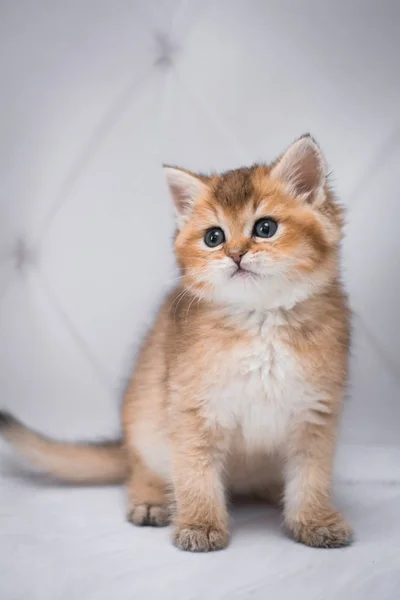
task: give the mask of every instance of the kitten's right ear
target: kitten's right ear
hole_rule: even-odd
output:
[[[204,180],[193,174],[175,167],[164,165],[163,168],[166,179],[175,208],[178,228],[181,228],[190,215],[192,209],[196,200],[207,191],[208,187]]]
[[[277,161],[270,173],[271,178],[276,179],[285,185],[288,191],[292,194],[310,203],[321,200],[325,197],[323,189],[326,182],[327,172],[326,162],[321,150],[315,141],[309,134],[305,134],[296,140]]]

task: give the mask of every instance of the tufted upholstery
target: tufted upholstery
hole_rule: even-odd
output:
[[[344,274],[355,315],[351,391],[343,426],[344,469],[354,459],[368,479],[365,452],[382,467],[389,462],[383,446],[400,446],[400,283],[398,263],[400,255],[398,173],[400,155],[399,4],[396,0],[338,0],[334,2],[263,0],[175,0],[35,0],[4,1],[0,9],[1,69],[0,120],[1,124],[0,317],[0,366],[1,404],[44,432],[70,438],[117,433],[120,394],[137,348],[163,293],[176,275],[171,251],[172,213],[160,166],[163,161],[201,170],[234,167],[257,160],[270,160],[297,135],[310,131],[322,145],[330,161],[335,189],[348,210],[347,236],[343,247]],[[350,443],[355,452],[345,455]]]

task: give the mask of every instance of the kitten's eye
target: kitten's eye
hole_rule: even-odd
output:
[[[274,236],[277,230],[278,226],[277,222],[271,218],[262,218],[257,221],[254,226],[253,232],[253,236],[264,238],[270,238]]]
[[[209,247],[216,247],[225,242],[225,235],[222,229],[218,227],[210,228],[205,234],[204,239],[205,244]]]

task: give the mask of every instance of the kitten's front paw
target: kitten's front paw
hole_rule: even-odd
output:
[[[183,525],[185,526],[178,526],[175,531],[173,540],[175,546],[181,550],[193,552],[206,552],[220,550],[224,548],[228,545],[229,537],[227,531],[216,527],[206,525],[202,526],[195,525],[197,526]]]
[[[338,548],[350,545],[352,541],[353,537],[352,529],[339,512],[331,512],[320,518],[309,518],[296,520],[290,524],[290,529],[296,541],[312,547],[325,548]]]

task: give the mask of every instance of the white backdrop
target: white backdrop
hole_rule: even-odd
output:
[[[399,59],[400,3],[396,0],[96,0],[3,0],[0,4],[0,193],[0,405],[44,432],[70,439],[117,433],[120,398],[136,350],[162,296],[175,275],[172,252],[173,216],[162,174],[162,161],[198,170],[233,168],[257,160],[270,161],[300,134],[311,131],[327,153],[337,194],[349,209],[344,250],[344,274],[355,314],[351,388],[344,423],[343,469],[353,460],[352,479],[392,479],[400,476],[400,329],[399,226],[400,92]],[[114,598],[118,580],[118,598],[150,598],[150,589],[164,599],[166,581],[171,598],[248,598],[264,598],[267,585],[275,598],[286,590],[308,598],[395,598],[399,588],[394,549],[400,540],[397,487],[350,487],[346,492],[348,511],[361,539],[350,562],[345,553],[315,554],[284,539],[274,525],[268,554],[261,528],[265,513],[243,518],[253,529],[243,529],[232,549],[210,563],[174,555],[166,533],[125,530],[122,503],[117,491],[91,492],[41,489],[10,478],[3,480],[1,513],[4,539],[0,546],[4,574],[2,599]],[[161,579],[147,578],[151,562],[157,562]],[[197,597],[184,578],[197,576]],[[314,582],[311,564],[318,566],[321,585]],[[210,568],[219,583],[208,589]],[[286,558],[290,569],[281,574]]]
[[[160,166],[163,161],[197,170],[221,169],[273,158],[301,133],[310,131],[324,148],[333,171],[336,191],[349,210],[344,256],[345,276],[355,312],[351,394],[343,431],[348,441],[381,444],[400,443],[399,379],[400,375],[400,287],[398,263],[400,254],[398,176],[400,153],[399,3],[395,0],[286,1],[276,0],[163,1],[83,0],[9,0],[1,4],[0,177],[1,181],[0,344],[1,404],[37,427],[66,436],[109,433],[117,430],[119,397],[136,348],[174,274],[171,248],[172,214]]]

